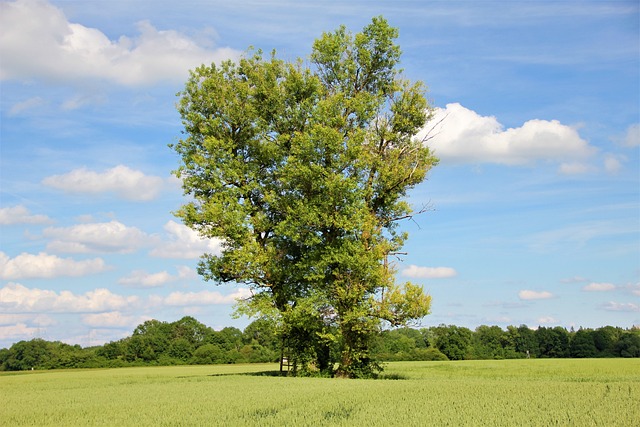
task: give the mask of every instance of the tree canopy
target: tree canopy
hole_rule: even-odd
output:
[[[190,200],[176,214],[203,236],[222,240],[222,254],[204,254],[199,265],[200,275],[219,284],[231,282],[248,285],[255,294],[241,308],[241,312],[278,320],[283,340],[297,366],[333,370],[334,361],[338,363],[337,375],[354,377],[371,375],[378,367],[370,356],[371,340],[382,320],[398,327],[429,313],[430,299],[419,286],[410,283],[396,284],[387,257],[400,249],[408,236],[398,229],[398,222],[414,214],[406,198],[408,190],[423,181],[437,160],[423,141],[414,137],[432,115],[423,83],[404,80],[399,69],[400,50],[395,41],[399,32],[379,16],[355,36],[343,26],[316,39],[308,61],[287,62],[251,49],[240,61],[200,66],[191,73],[177,105],[184,125],[184,137],[172,146],[182,160],[176,172]]]

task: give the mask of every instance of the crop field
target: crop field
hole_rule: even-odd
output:
[[[393,362],[386,366],[384,379],[360,380],[279,377],[272,375],[278,366],[270,364],[126,368],[98,370],[67,370],[0,373],[0,426],[198,426],[425,426],[549,426],[640,426],[640,359],[530,359],[526,360],[439,362]]]

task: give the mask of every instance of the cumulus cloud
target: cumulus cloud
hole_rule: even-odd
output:
[[[607,154],[604,158],[604,167],[605,171],[611,174],[615,174],[619,172],[622,168],[622,161],[625,160],[624,157],[618,156],[611,154]]]
[[[574,277],[560,280],[563,283],[577,283],[590,281],[588,279],[581,276],[574,276]]]
[[[33,215],[24,205],[18,205],[12,207],[0,208],[0,225],[29,224],[47,224],[53,221],[45,215]]]
[[[12,313],[10,314],[0,314],[0,325],[4,326],[7,325],[12,325],[16,324],[21,323],[32,325],[37,327],[41,327],[50,326],[56,324],[56,322],[51,316],[43,314],[24,314]]]
[[[110,192],[130,201],[149,201],[157,197],[165,184],[165,180],[156,176],[147,176],[142,172],[123,165],[119,165],[100,173],[84,168],[75,169],[65,174],[49,176],[41,182],[47,186],[69,193],[84,194],[96,194]]]
[[[247,298],[252,295],[249,289],[241,288],[236,291],[228,295],[224,295],[218,292],[205,290],[198,292],[174,292],[163,298],[161,297],[156,297],[155,303],[168,306],[192,306],[233,304],[240,299]]]
[[[95,223],[83,224],[67,227],[49,227],[43,230],[43,236],[52,240],[47,246],[46,250],[71,253],[130,253],[150,243],[153,239],[148,235],[135,227],[129,227],[114,220],[106,223]]]
[[[594,292],[598,292],[615,290],[616,288],[617,287],[613,284],[609,283],[599,283],[593,282],[581,288],[583,291]]]
[[[457,271],[453,268],[449,267],[423,267],[415,265],[409,265],[408,267],[402,270],[402,274],[407,277],[414,278],[428,278],[432,279],[439,278],[448,278],[453,277],[457,275]]]
[[[198,258],[206,253],[216,255],[220,254],[222,245],[220,239],[207,239],[203,238],[195,231],[184,225],[171,220],[165,224],[164,229],[168,235],[168,240],[164,241],[149,253],[154,257],[168,258],[189,259]]]
[[[539,324],[555,324],[559,323],[558,320],[551,316],[544,316],[537,319],[537,320]]]
[[[148,273],[143,270],[135,270],[129,275],[118,280],[118,283],[122,285],[134,287],[148,288],[155,287],[160,287],[166,283],[176,279],[166,271],[162,271],[157,273]]]
[[[576,162],[564,162],[558,167],[558,172],[563,175],[577,175],[584,174],[596,170],[591,166],[587,164]]]
[[[602,306],[605,310],[609,311],[630,312],[640,312],[640,305],[635,303],[621,303],[610,301]]]
[[[521,290],[518,294],[519,298],[523,300],[529,300],[548,299],[553,297],[553,294],[547,291],[539,291],[525,290]]]
[[[186,80],[188,70],[203,63],[209,63],[239,57],[239,52],[229,48],[211,49],[183,34],[173,30],[159,30],[146,20],[137,24],[138,34],[134,37],[121,36],[113,41],[100,30],[69,22],[61,9],[45,1],[33,0],[18,0],[14,2],[0,2],[0,26],[2,33],[0,40],[0,79],[28,79],[37,78],[73,84],[81,80],[98,79],[125,85],[145,85],[164,81],[179,82]]]
[[[70,258],[62,258],[42,252],[36,255],[27,253],[23,253],[13,258],[11,258],[3,252],[0,252],[0,278],[9,280],[31,278],[50,278],[67,276],[76,277],[98,273],[106,270],[107,266],[101,258],[97,258],[78,261]]]
[[[7,342],[7,346],[11,343],[21,339],[27,339],[35,337],[39,337],[46,332],[46,327],[54,325],[57,323],[51,316],[45,314],[25,313],[9,313],[7,314],[0,314],[0,347],[4,346],[3,341]]]
[[[119,310],[139,304],[139,298],[135,296],[123,296],[114,294],[107,289],[99,288],[82,294],[78,294],[65,290],[59,292],[34,288],[29,288],[17,283],[9,283],[0,289],[0,306],[3,312],[10,313],[90,313]]]
[[[628,127],[626,134],[622,142],[624,146],[631,147],[635,147],[640,146],[640,123],[636,123]]]
[[[10,340],[19,339],[27,337],[32,337],[37,335],[39,328],[28,325],[24,323],[17,323],[12,325],[0,326],[0,340]]]
[[[550,121],[534,119],[526,122],[520,127],[506,129],[493,116],[482,116],[454,102],[443,108],[436,109],[434,118],[418,136],[424,138],[428,133],[433,137],[426,142],[443,161],[462,163],[492,163],[508,165],[528,165],[536,162],[550,160],[557,161],[570,160],[577,164],[577,159],[586,159],[597,150],[584,141],[575,129],[554,120]],[[434,123],[439,123],[435,129],[430,130]],[[577,170],[574,164],[573,171]]]
[[[178,275],[173,275],[165,271],[154,273],[149,273],[143,270],[136,270],[132,272],[129,275],[118,280],[119,284],[130,287],[148,288],[155,287],[160,287],[167,283],[181,279],[192,279],[198,277],[196,272],[192,269],[185,266],[178,267]]]
[[[126,328],[132,328],[152,318],[146,316],[126,315],[118,311],[111,311],[109,312],[84,314],[80,320],[86,325],[95,328],[103,328],[108,329],[113,328],[117,329]]]

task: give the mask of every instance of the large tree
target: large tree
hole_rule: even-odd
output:
[[[290,347],[295,360],[331,370],[335,350],[339,375],[354,377],[371,375],[377,367],[369,355],[370,342],[382,319],[397,327],[429,314],[430,298],[420,287],[409,283],[396,285],[386,257],[400,249],[408,235],[398,230],[398,222],[414,214],[406,199],[407,191],[425,179],[427,171],[438,162],[423,142],[414,137],[431,116],[422,82],[412,83],[402,78],[398,66],[401,51],[394,41],[399,32],[379,16],[355,36],[342,27],[315,40],[309,61],[284,62],[273,53],[266,59],[260,51],[250,53],[239,61],[199,67],[190,74],[178,106],[185,127],[184,138],[173,146],[182,160],[176,173],[191,200],[176,213],[185,223],[206,237],[222,239],[222,253],[203,255],[198,270],[204,278],[220,283],[234,282],[250,286],[255,295],[245,303],[245,312],[278,318],[286,345]]]

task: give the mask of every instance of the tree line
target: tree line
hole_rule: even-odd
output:
[[[289,349],[283,347],[282,333],[277,324],[265,319],[255,320],[243,330],[233,327],[227,327],[217,331],[188,316],[174,322],[149,320],[136,327],[131,336],[99,346],[84,347],[48,341],[38,338],[13,344],[10,348],[0,349],[0,370],[7,371],[39,369],[89,368],[191,364],[219,364],[277,362],[284,356],[288,356]],[[627,329],[610,326],[593,329],[568,330],[562,327],[539,327],[534,330],[525,325],[502,327],[481,325],[474,330],[453,325],[441,325],[417,329],[408,327],[379,331],[372,344],[371,354],[374,361],[492,359],[545,358],[640,357],[640,327]],[[312,369],[302,369],[295,371],[299,375],[314,373]],[[329,351],[339,352],[340,348],[336,346]]]

